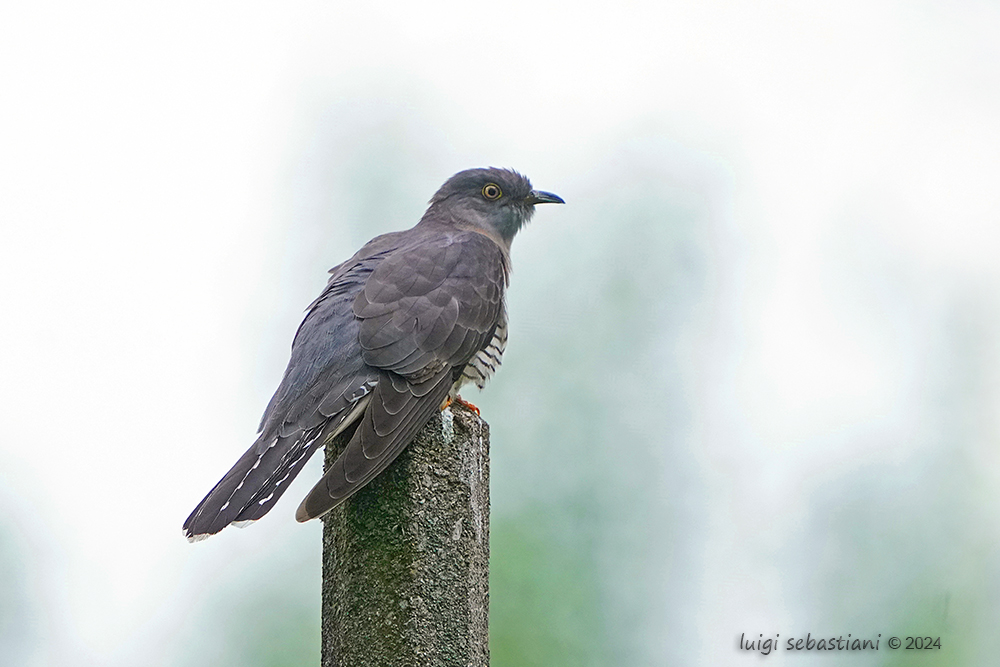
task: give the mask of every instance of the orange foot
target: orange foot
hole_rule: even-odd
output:
[[[442,411],[454,403],[470,411],[474,412],[477,416],[481,416],[480,409],[475,405],[463,399],[459,396],[456,396],[453,400],[450,396],[446,398],[441,407]]]

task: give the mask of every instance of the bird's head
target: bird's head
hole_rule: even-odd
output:
[[[529,179],[512,170],[491,167],[465,170],[456,174],[446,181],[433,197],[424,219],[448,220],[476,226],[498,235],[508,246],[516,233],[533,215],[535,205],[541,203],[564,203],[563,199],[554,194],[533,189]]]

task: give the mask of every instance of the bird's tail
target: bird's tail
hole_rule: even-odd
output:
[[[238,525],[259,519],[270,510],[311,456],[321,445],[320,428],[286,437],[279,437],[269,443],[258,440],[237,462],[198,505],[184,523],[183,530],[189,541],[198,541],[218,532],[231,523]]]

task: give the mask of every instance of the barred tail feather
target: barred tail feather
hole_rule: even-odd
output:
[[[262,443],[255,443],[205,497],[184,523],[183,530],[189,541],[198,541],[217,533],[231,523],[255,521],[268,512],[320,444],[317,432],[309,433],[300,432],[294,436],[276,439],[270,446],[260,451]]]
[[[314,428],[282,437],[278,435],[269,447],[259,440],[247,451],[199,504],[183,524],[184,534],[190,542],[199,541],[217,533],[230,524],[241,526],[257,520],[269,511],[295,478],[315,451],[330,441],[360,417],[370,400],[370,388],[366,385],[348,397],[342,397],[346,407],[333,413],[330,419]]]

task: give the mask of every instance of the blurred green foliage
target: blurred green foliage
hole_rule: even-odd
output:
[[[207,665],[222,667],[302,667],[318,665],[320,656],[320,611],[319,542],[308,539],[315,535],[300,533],[289,537],[279,548],[268,549],[267,559],[248,559],[219,573],[202,604],[187,624],[179,664],[192,667]]]
[[[527,667],[608,665],[606,630],[600,600],[600,573],[592,551],[586,544],[567,544],[558,538],[560,527],[550,525],[553,517],[541,510],[493,521],[491,528],[491,544],[494,555],[491,560],[490,583],[490,649],[492,665],[519,665]]]

